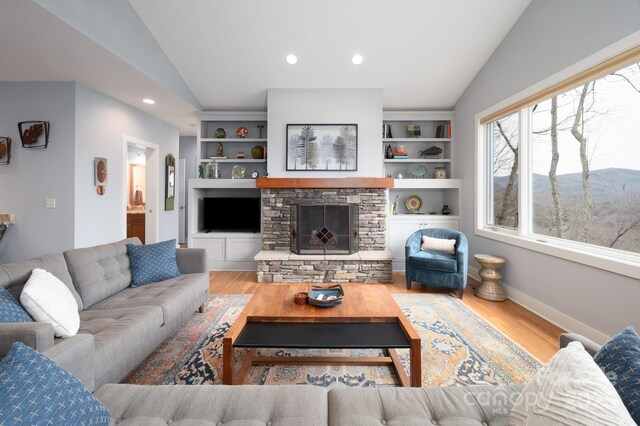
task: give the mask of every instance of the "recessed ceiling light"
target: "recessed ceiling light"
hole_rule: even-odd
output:
[[[357,65],[358,65],[362,64],[363,60],[363,57],[359,54],[355,54],[352,58],[352,64]]]
[[[293,54],[290,54],[286,56],[286,62],[291,65],[296,64],[298,60],[297,56]]]
[[[154,100],[150,98],[146,98],[142,100],[143,102],[147,104],[152,105],[156,103],[155,100]]]

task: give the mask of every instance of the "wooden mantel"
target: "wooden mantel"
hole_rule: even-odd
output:
[[[334,178],[272,178],[264,177],[256,179],[256,188],[297,188],[304,189],[327,188],[394,188],[394,178],[362,177]]]

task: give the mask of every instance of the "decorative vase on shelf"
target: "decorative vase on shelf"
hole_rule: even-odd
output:
[[[259,146],[254,146],[251,151],[251,152],[253,159],[263,159],[264,157],[264,149],[263,147],[258,145]]]
[[[449,207],[449,205],[444,205],[441,212],[444,215],[450,215],[451,211]]]
[[[220,138],[218,139],[226,138],[226,133],[224,129],[222,128],[218,128],[215,132],[214,136],[216,137],[214,138]]]
[[[446,179],[447,177],[446,169],[443,167],[437,167],[435,168],[434,177],[436,179]]]

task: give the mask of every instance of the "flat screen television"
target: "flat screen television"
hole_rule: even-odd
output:
[[[242,198],[222,197],[218,198],[212,197],[204,197],[203,226],[205,232],[260,232],[261,226],[261,198]]]

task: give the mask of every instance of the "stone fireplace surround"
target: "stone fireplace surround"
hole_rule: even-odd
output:
[[[328,283],[351,282],[392,282],[392,255],[386,248],[387,194],[386,189],[392,185],[392,180],[380,178],[310,179],[284,179],[262,178],[257,180],[257,186],[262,188],[263,217],[262,232],[262,250],[256,256],[258,282],[324,282]],[[359,241],[360,251],[346,255],[298,255],[290,252],[290,206],[295,203],[314,200],[334,201],[359,204]]]

